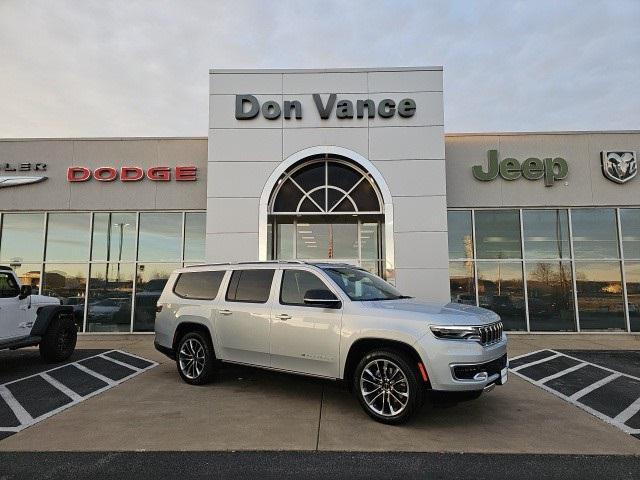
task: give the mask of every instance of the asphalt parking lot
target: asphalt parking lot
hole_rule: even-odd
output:
[[[157,365],[156,363],[118,350],[89,350],[78,349],[69,360],[58,365],[48,365],[36,358],[33,351],[28,351],[23,355],[5,351],[0,358],[0,440],[5,438],[109,389]]]
[[[575,405],[630,434],[640,438],[640,378],[634,375],[640,368],[640,352],[634,351],[540,350],[510,360],[510,369],[515,374]]]
[[[402,427],[385,426],[370,420],[345,388],[338,383],[238,367],[222,369],[217,382],[203,387],[188,386],[180,380],[173,362],[153,350],[153,336],[81,336],[78,347],[101,357],[115,349],[157,363],[76,403],[0,441],[0,451],[85,451],[102,452],[125,451],[196,451],[267,450],[375,452],[430,452],[595,455],[640,455],[640,442],[615,426],[535,384],[516,375],[511,375],[508,383],[477,400],[446,408],[427,405],[414,421]],[[550,350],[578,358],[575,350],[616,350],[615,355],[604,355],[626,365],[624,350],[640,350],[640,338],[629,335],[604,338],[600,336],[551,336],[515,335],[510,338],[509,356],[515,357],[541,350]],[[37,352],[24,350],[10,353],[14,356],[13,367],[21,363],[19,357],[32,358]],[[0,363],[0,378],[14,378],[16,374],[6,363]],[[595,357],[583,362],[596,363]],[[620,372],[622,377],[633,372]]]

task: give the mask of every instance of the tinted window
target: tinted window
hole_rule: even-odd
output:
[[[404,296],[391,285],[380,278],[368,272],[355,268],[343,268],[326,268],[324,270],[339,287],[348,295],[351,300],[360,301],[394,300],[404,298],[409,298]]]
[[[304,299],[305,293],[309,290],[328,290],[325,284],[315,275],[309,272],[301,270],[285,270],[283,274],[280,297],[280,303],[292,305],[304,305]]]
[[[43,250],[44,214],[39,213],[29,214],[22,213],[18,214],[4,214],[2,220],[2,232],[0,240],[0,261],[11,263],[17,263],[41,261],[43,257]]]
[[[226,271],[203,271],[201,272],[189,272],[180,274],[174,288],[174,293],[182,298],[193,299],[212,300],[216,297],[221,283]]]
[[[566,209],[558,209],[556,210],[523,210],[523,223],[525,254],[527,259],[545,259],[570,258],[568,214]]]
[[[9,297],[16,297],[19,293],[19,289],[17,283],[12,275],[5,273],[0,273],[0,297],[6,298]]]
[[[473,245],[472,228],[471,211],[448,211],[448,233],[449,259],[473,258]]]
[[[573,209],[571,214],[572,218],[573,236],[574,254],[576,259],[593,259],[618,258],[618,240],[616,218],[616,214],[614,209],[609,209],[600,208],[596,209]]]
[[[237,270],[233,272],[226,297],[228,301],[256,303],[264,303],[268,300],[274,273],[274,269],[258,269],[256,270]]]
[[[177,261],[181,260],[182,213],[167,213],[145,212],[140,214],[139,235],[138,260],[147,261],[165,262]]]
[[[50,261],[69,262],[76,262],[85,261],[89,257],[90,235],[90,218],[89,214],[83,213],[51,213],[48,217],[47,242],[46,245],[46,259]]]
[[[502,259],[521,258],[521,244],[519,214],[518,210],[490,210],[486,211],[476,211],[475,216],[476,238],[476,253],[478,258],[483,259]]]

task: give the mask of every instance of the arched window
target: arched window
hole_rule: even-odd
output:
[[[375,183],[369,174],[358,166],[346,160],[335,157],[324,157],[308,160],[296,166],[282,176],[276,185],[269,204],[269,214],[305,214],[340,215],[357,213],[362,214],[378,214],[383,213],[381,196]]]

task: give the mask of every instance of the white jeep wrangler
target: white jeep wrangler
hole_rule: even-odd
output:
[[[48,362],[60,362],[70,357],[75,348],[77,337],[77,329],[74,321],[73,308],[69,306],[63,306],[58,298],[32,294],[32,286],[25,285],[21,286],[18,278],[11,268],[0,266],[0,349],[14,349],[38,345],[41,357]]]

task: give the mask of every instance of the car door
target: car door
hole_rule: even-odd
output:
[[[12,272],[0,272],[0,339],[5,339],[25,336],[30,334],[31,326],[27,325],[30,302],[30,298],[22,299],[19,298],[20,288]]]
[[[231,361],[261,366],[269,366],[269,335],[271,312],[272,305],[270,299],[275,269],[261,268],[234,269],[230,276],[226,292],[217,309],[215,333],[218,339],[219,349],[216,353],[221,359]]]
[[[330,308],[306,305],[304,301],[305,293],[310,290],[329,290],[334,296],[339,298],[335,291],[315,273],[310,270],[295,267],[280,270],[278,277],[278,298],[274,300],[270,339],[271,365],[275,368],[335,378],[339,376],[338,362],[342,317],[342,304],[337,308]]]

